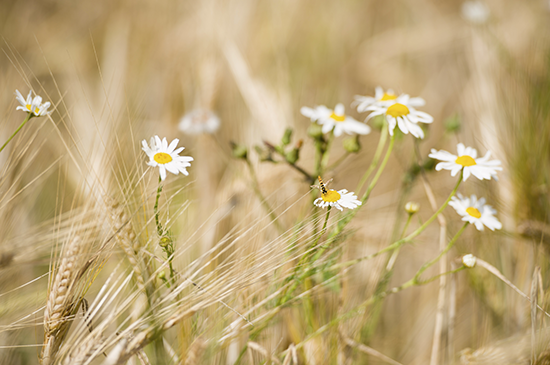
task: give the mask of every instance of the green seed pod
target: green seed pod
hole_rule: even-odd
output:
[[[246,159],[247,159],[248,150],[246,146],[234,143],[235,142],[230,142],[232,150],[232,154],[235,158]]]
[[[282,146],[286,146],[290,144],[293,131],[291,128],[287,128],[285,131],[283,136],[281,140],[281,144]]]
[[[361,147],[358,134],[356,136],[348,138],[343,141],[343,146],[346,151],[352,153],[356,153],[360,151]]]

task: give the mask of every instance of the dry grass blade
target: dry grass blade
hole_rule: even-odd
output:
[[[347,337],[343,337],[343,341],[349,346],[362,352],[377,358],[389,364],[396,365],[402,365],[402,364],[394,360],[374,349],[368,346],[358,343]]]

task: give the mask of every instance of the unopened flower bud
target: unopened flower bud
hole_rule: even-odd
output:
[[[232,150],[232,153],[235,158],[246,159],[247,159],[247,155],[248,151],[246,146],[234,143],[235,142],[230,142]]]
[[[319,125],[315,123],[311,123],[307,131],[308,135],[314,138],[315,139],[320,139],[323,137],[322,126]]]
[[[420,207],[420,206],[418,203],[414,202],[407,202],[405,205],[405,210],[407,213],[411,215],[416,213],[419,211]]]
[[[357,134],[356,136],[349,138],[345,139],[343,142],[343,146],[346,151],[352,153],[356,153],[360,151],[361,147],[359,140],[359,136]]]
[[[465,267],[470,268],[471,268],[475,267],[476,263],[476,258],[475,256],[471,254],[468,254],[462,257],[462,262]]]
[[[165,271],[162,271],[158,273],[158,278],[164,281],[166,280],[166,275]]]
[[[168,246],[171,242],[171,239],[169,237],[165,236],[161,237],[161,238],[159,242],[159,245],[164,248]]]
[[[286,146],[291,143],[291,138],[293,131],[291,128],[287,128],[281,140],[281,144],[284,146]]]

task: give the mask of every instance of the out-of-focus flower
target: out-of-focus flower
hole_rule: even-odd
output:
[[[414,202],[407,202],[405,206],[405,211],[409,214],[414,214],[418,212],[420,208],[420,206],[418,203]]]
[[[501,229],[502,225],[495,216],[496,212],[490,205],[486,205],[484,197],[478,200],[475,195],[471,195],[471,197],[464,197],[458,192],[458,197],[453,196],[449,204],[455,209],[457,213],[463,217],[462,220],[473,224],[479,231],[483,231],[485,226],[494,231],[496,229]]]
[[[209,110],[201,109],[196,109],[184,115],[184,116],[180,121],[178,125],[179,130],[187,134],[192,135],[196,135],[204,133],[210,134],[214,133],[219,129],[220,125],[220,120],[215,113]]]
[[[159,171],[161,180],[165,180],[166,176],[166,170],[176,175],[180,172],[185,175],[189,175],[185,167],[191,166],[190,161],[193,161],[193,158],[189,156],[179,156],[179,153],[184,150],[184,147],[176,148],[180,139],[175,139],[168,145],[166,138],[160,139],[157,135],[150,139],[150,147],[144,139],[142,142],[142,150],[146,153],[150,160],[147,164],[153,167],[159,167]]]
[[[486,23],[490,15],[490,10],[484,3],[480,1],[464,1],[461,7],[461,11],[463,18],[472,23],[479,24]]]
[[[334,130],[334,136],[339,137],[344,132],[348,134],[360,134],[364,135],[370,133],[371,129],[368,125],[358,121],[349,116],[345,115],[345,109],[343,104],[340,103],[336,105],[334,110],[330,109],[325,106],[316,106],[315,108],[303,107],[301,109],[301,114],[311,119],[312,122],[316,122],[322,126],[322,132],[327,133]]]
[[[462,257],[462,262],[464,266],[468,268],[472,268],[475,267],[477,261],[475,256],[471,254],[467,254]]]
[[[357,112],[365,112],[369,106],[375,105],[380,106],[389,106],[397,102],[398,97],[392,89],[388,89],[385,93],[382,87],[379,86],[375,88],[375,97],[368,96],[364,96],[356,95],[355,100],[352,104],[352,106],[357,106]],[[408,106],[417,107],[424,106],[425,102],[423,98],[418,97],[408,98]],[[403,100],[405,94],[398,96]]]
[[[29,113],[33,116],[37,117],[47,115],[52,112],[47,110],[51,106],[51,102],[47,102],[42,104],[42,97],[37,95],[32,99],[32,89],[29,93],[26,100],[18,90],[15,90],[16,99],[21,105],[16,108],[16,110],[21,110]]]
[[[423,105],[424,103],[423,99],[419,98],[410,98],[409,95],[403,94],[396,98],[394,103],[382,105],[373,104],[365,108],[364,111],[369,111],[371,112],[367,118],[368,120],[378,115],[384,115],[387,122],[388,122],[390,135],[393,135],[393,131],[396,125],[400,127],[398,128],[405,134],[411,133],[415,138],[423,138],[424,134],[418,123],[432,123],[434,118],[425,112],[417,111],[414,107],[414,105]]]
[[[477,158],[477,150],[471,147],[466,147],[461,142],[457,146],[457,150],[458,156],[443,150],[438,151],[434,149],[431,150],[429,157],[442,161],[436,165],[436,170],[439,171],[443,169],[451,171],[451,175],[454,176],[463,169],[463,178],[465,182],[470,175],[473,175],[481,180],[486,179],[490,180],[491,177],[497,179],[496,174],[497,171],[502,171],[501,162],[498,160],[489,160],[491,153],[489,150],[483,158]]]

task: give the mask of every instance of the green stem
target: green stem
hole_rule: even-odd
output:
[[[420,282],[419,278],[425,270],[426,270],[441,259],[442,256],[444,255],[452,248],[456,241],[460,236],[469,224],[469,222],[466,222],[463,226],[455,235],[451,240],[443,251],[435,258],[422,266],[417,273],[413,279],[418,282]]]
[[[378,170],[370,184],[365,193],[361,199],[362,203],[365,203],[368,198],[369,198],[370,194],[374,188],[384,169],[388,161],[394,146],[395,139],[395,135],[393,135],[392,137],[391,135],[390,143],[387,150],[386,154]]]
[[[162,180],[160,176],[159,177],[159,185],[157,189],[156,201],[154,206],[155,222],[156,220],[157,232],[160,238],[164,235],[164,230],[160,222],[158,209],[159,199],[163,188],[162,184]]]
[[[7,145],[15,136],[23,127],[34,115],[32,113],[28,113],[27,117],[25,119],[22,123],[16,130],[9,138],[0,149],[0,152],[3,152],[2,151]]]
[[[383,249],[373,254],[339,264],[334,265],[329,269],[335,269],[352,266],[360,262],[371,259],[377,256],[386,252],[394,250],[411,241],[426,229],[427,226],[436,219],[439,214],[444,210],[452,198],[456,193],[461,182],[463,177],[462,172],[460,177],[455,187],[447,199],[444,203],[425,223],[412,233],[406,237],[399,240],[395,242]]]
[[[245,160],[249,169],[252,182],[253,189],[258,198],[274,224],[279,232],[284,232],[283,228],[277,218],[274,212],[261,192],[259,187],[259,183],[253,165],[247,157]]]
[[[381,133],[378,145],[373,158],[371,164],[363,176],[360,182],[355,191],[359,194],[360,191],[370,175],[374,170],[378,163],[383,151],[385,144],[387,140],[388,132],[388,127],[387,123],[384,123]]]

